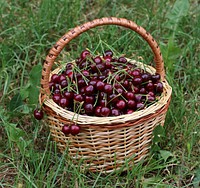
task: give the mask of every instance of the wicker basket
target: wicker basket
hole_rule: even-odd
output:
[[[51,134],[61,152],[63,152],[68,148],[68,156],[75,164],[81,160],[81,166],[95,172],[99,171],[110,172],[120,168],[126,164],[130,167],[148,155],[153,129],[158,125],[164,125],[165,117],[170,101],[172,90],[165,78],[164,64],[158,44],[148,32],[143,28],[137,25],[132,21],[121,18],[109,17],[111,18],[103,18],[94,20],[77,27],[71,30],[59,39],[59,40],[52,48],[47,56],[43,67],[41,83],[40,103],[43,104],[43,108],[47,115],[46,121],[50,128]],[[59,67],[51,73],[52,67],[57,57],[65,46],[73,39],[82,33],[92,28],[103,25],[116,25],[131,29],[140,35],[144,39],[145,39],[151,48],[154,55],[155,69],[150,66],[145,66],[145,69],[149,72],[153,73],[157,72],[161,75],[161,79],[164,86],[164,91],[158,102],[151,105],[146,109],[137,111],[131,114],[124,115],[113,117],[100,117],[77,115],[70,111],[63,109],[50,99],[49,81],[52,74],[60,71]],[[77,124],[81,126],[81,132],[76,136],[65,136],[61,130],[64,124],[73,124],[72,119],[76,120]],[[131,62],[144,69],[144,65],[136,61],[132,60]]]

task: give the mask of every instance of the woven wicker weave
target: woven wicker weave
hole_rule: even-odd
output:
[[[92,171],[99,171],[110,172],[119,168],[128,162],[130,167],[137,162],[148,155],[153,129],[158,125],[164,125],[165,117],[170,101],[172,90],[165,78],[164,64],[160,50],[158,45],[151,35],[141,27],[137,25],[132,21],[120,18],[111,17],[109,18],[102,18],[86,23],[71,30],[62,37],[59,40],[50,51],[46,58],[43,68],[41,83],[41,87],[40,102],[43,103],[43,108],[47,115],[47,122],[50,128],[51,134],[61,152],[64,152],[67,147],[69,158],[75,163],[81,160],[82,168],[87,168]],[[64,109],[59,106],[50,98],[49,81],[52,74],[59,73],[60,68],[58,68],[53,71],[51,70],[54,63],[63,48],[72,40],[82,33],[90,29],[102,25],[116,25],[131,29],[140,35],[150,46],[154,55],[155,69],[150,66],[145,66],[145,70],[152,73],[160,73],[162,82],[164,86],[164,90],[162,95],[158,101],[147,108],[130,114],[113,117],[100,117],[77,115],[70,111]],[[81,132],[76,136],[66,136],[61,132],[63,124],[73,124],[72,119],[74,119],[81,128]],[[131,60],[132,63],[144,69],[144,65],[142,63]]]

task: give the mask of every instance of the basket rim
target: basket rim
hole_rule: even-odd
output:
[[[49,110],[46,108],[49,108],[58,115],[74,123],[81,125],[89,125],[93,124],[98,125],[112,124],[115,123],[119,124],[120,123],[124,123],[128,121],[133,121],[150,115],[155,113],[160,109],[164,107],[169,101],[171,97],[172,89],[170,85],[168,83],[166,79],[165,79],[161,81],[163,83],[164,89],[164,90],[158,101],[146,108],[142,110],[136,111],[131,114],[126,114],[118,116],[101,117],[93,116],[89,116],[81,115],[71,111],[65,109],[56,104],[51,98],[41,99],[41,92],[39,98],[40,104],[42,100],[44,104],[43,108],[45,112]],[[145,68],[147,72],[154,73],[156,72],[155,68],[138,61],[127,58],[128,61],[133,64],[137,64],[139,68],[143,69]],[[58,73],[61,69],[61,67],[58,67],[58,68],[52,71],[51,74]]]

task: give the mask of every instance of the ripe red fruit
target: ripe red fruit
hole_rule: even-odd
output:
[[[69,106],[69,100],[64,97],[63,96],[60,100],[59,105],[64,108],[68,106]]]
[[[89,85],[85,87],[85,93],[86,95],[90,95],[94,94],[94,86],[93,85]]]
[[[59,104],[61,98],[61,94],[54,94],[52,98],[55,103]]]
[[[108,56],[112,57],[113,56],[113,52],[111,50],[107,50],[104,52],[104,56]]]
[[[119,57],[118,62],[120,63],[124,63],[124,65],[127,61],[128,60],[124,57]]]
[[[153,91],[154,89],[154,84],[151,82],[149,82],[145,87],[147,91]]]
[[[93,104],[89,103],[85,104],[84,107],[85,113],[89,115],[93,113],[94,109]]]
[[[70,126],[69,126],[65,124],[62,128],[62,132],[66,135],[70,134],[71,130]]]
[[[79,126],[75,124],[74,124],[70,126],[70,133],[75,136],[76,135],[80,133],[80,126]]]
[[[116,103],[116,107],[121,110],[123,110],[126,106],[126,102],[124,100],[120,100]]]
[[[112,94],[113,92],[113,88],[111,84],[105,84],[104,88],[104,92],[108,94]]]
[[[73,99],[74,93],[70,91],[71,92],[65,91],[63,94],[64,97],[69,100]]]
[[[89,57],[90,53],[88,50],[84,50],[84,52],[83,50],[80,56],[83,61],[88,55]]]
[[[137,77],[133,78],[133,85],[137,86],[141,84],[142,82],[142,78],[140,77]]]
[[[139,110],[143,109],[145,105],[143,104],[145,103],[138,102],[136,105],[137,110]]]
[[[57,74],[53,74],[51,77],[51,81],[55,83],[59,83],[59,75]]]
[[[131,109],[135,109],[136,105],[136,102],[133,100],[128,100],[127,102],[127,106]]]
[[[96,106],[94,114],[97,116],[101,116],[101,110],[102,106]]]
[[[156,92],[161,93],[163,92],[163,84],[160,82],[159,81],[156,85]]]
[[[140,71],[138,70],[133,70],[131,73],[132,76],[135,77],[140,77],[141,75]]]
[[[120,111],[118,109],[114,108],[111,110],[111,116],[119,116],[120,115]]]
[[[125,95],[126,99],[133,100],[135,99],[135,96],[133,92],[126,92]]]
[[[34,115],[35,119],[40,120],[43,118],[43,111],[38,109],[35,109],[34,111]]]
[[[101,81],[97,81],[96,85],[96,89],[100,91],[103,91],[104,89],[105,83],[104,83]]]
[[[84,97],[80,94],[75,94],[74,96],[74,100],[78,102],[80,102],[84,101]]]
[[[108,107],[102,107],[101,110],[101,116],[106,117],[110,115],[111,111]]]
[[[102,60],[100,56],[96,56],[93,60],[96,64],[102,63]]]

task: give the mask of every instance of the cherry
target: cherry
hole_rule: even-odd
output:
[[[72,92],[65,91],[63,94],[64,97],[69,100],[73,99],[74,95],[74,93]]]
[[[153,83],[155,83],[159,81],[160,80],[160,76],[157,72],[156,74],[151,76],[152,78]]]
[[[43,111],[39,109],[35,109],[34,111],[34,115],[35,119],[39,120],[43,119],[43,115],[44,117],[43,112]]]
[[[96,89],[100,91],[103,91],[104,89],[105,83],[104,83],[101,81],[97,81],[96,84]]]
[[[61,93],[60,89],[55,89],[54,92],[54,94],[61,94]]]
[[[131,114],[135,111],[134,110],[130,109],[127,109],[127,114]]]
[[[54,94],[52,98],[55,103],[59,104],[61,98],[61,94]]]
[[[135,109],[136,105],[136,102],[133,100],[128,100],[127,105],[130,109]]]
[[[89,71],[87,70],[83,70],[82,73],[84,76],[88,78],[90,75]]]
[[[112,94],[113,92],[113,88],[111,84],[105,84],[104,88],[104,92],[108,94]]]
[[[125,95],[126,99],[134,100],[135,98],[135,96],[133,92],[126,92]]]
[[[120,115],[120,111],[118,109],[114,108],[111,110],[111,115],[114,116],[119,116]]]
[[[94,96],[87,96],[86,94],[84,102],[85,101],[87,103],[89,103],[94,104],[94,100],[95,100]]]
[[[102,106],[96,106],[94,113],[96,116],[101,116],[101,110]]]
[[[126,102],[124,100],[120,100],[116,103],[116,107],[121,110],[123,110],[126,106]]]
[[[150,80],[151,79],[151,75],[148,73],[143,73],[141,76],[143,82],[146,82]]]
[[[73,66],[72,63],[67,63],[65,69],[66,67],[66,71],[68,69],[72,69]]]
[[[51,81],[55,83],[59,83],[59,75],[57,74],[53,74],[51,77]]]
[[[108,95],[108,102],[116,103],[119,99],[118,100],[118,95],[117,95],[113,93],[114,94]]]
[[[147,91],[154,91],[154,84],[151,82],[149,82],[145,87]]]
[[[83,61],[88,55],[89,57],[90,53],[88,50],[84,50],[84,52],[83,50],[80,56]]]
[[[96,65],[97,70],[100,70],[98,71],[103,72],[105,69],[106,68],[104,63],[100,63]]]
[[[142,82],[142,78],[140,77],[137,77],[133,78],[133,85],[137,86],[141,84]]]
[[[79,126],[75,124],[74,124],[70,126],[70,133],[75,136],[76,135],[80,133],[80,126]]]
[[[118,61],[119,63],[123,63],[123,64],[127,63],[127,59],[124,57],[119,57]]]
[[[96,64],[98,64],[102,63],[102,60],[100,56],[96,56],[93,60]]]
[[[66,80],[66,76],[63,74],[62,73],[59,77],[59,83],[62,84],[60,83],[64,80]]]
[[[64,108],[68,106],[69,104],[69,99],[68,101],[65,97],[61,97],[63,98],[60,98],[59,105]]]
[[[140,71],[136,69],[137,70],[133,70],[131,73],[132,76],[135,77],[140,77],[141,75]]]
[[[79,86],[80,88],[86,86],[86,83],[84,79],[79,79],[77,83],[78,84],[78,88]]]
[[[163,92],[163,84],[160,82],[159,81],[156,85],[156,92],[161,93]]]
[[[87,104],[84,104],[84,109],[87,115],[88,114],[89,115],[93,113],[94,109],[93,104],[89,103],[85,103]]]
[[[105,56],[103,57],[106,62],[111,62],[112,61],[112,57],[110,56]]]
[[[86,95],[90,95],[94,94],[94,86],[93,85],[89,85],[85,87],[85,93]]]
[[[78,102],[80,102],[84,101],[84,97],[80,94],[75,94],[74,96],[74,100]]]
[[[50,81],[52,82],[49,82],[49,88],[51,92],[54,88],[54,82]]]
[[[136,105],[137,110],[140,110],[144,108],[144,103],[138,102]]]
[[[65,124],[64,124],[62,128],[62,132],[66,135],[70,134],[71,130],[71,127]]]
[[[60,84],[61,88],[64,88],[68,86],[68,84],[67,80],[62,80]]]
[[[141,102],[142,98],[142,95],[138,94],[139,95],[135,95],[135,98],[136,102]]]
[[[146,94],[147,92],[145,88],[143,86],[141,89],[140,87],[139,93],[142,94]]]
[[[101,110],[101,116],[102,116],[106,117],[110,115],[111,111],[108,107],[102,107]]]
[[[150,95],[147,96],[147,101],[150,102],[154,102],[155,101],[155,97]]]
[[[91,79],[93,80],[90,80],[89,84],[94,86],[95,88],[96,86],[98,81],[95,79]]]
[[[148,94],[149,96],[153,96],[154,98],[155,95],[153,91],[149,91]]]
[[[113,56],[113,52],[111,50],[107,50],[104,52],[104,56],[108,56],[112,57]]]

